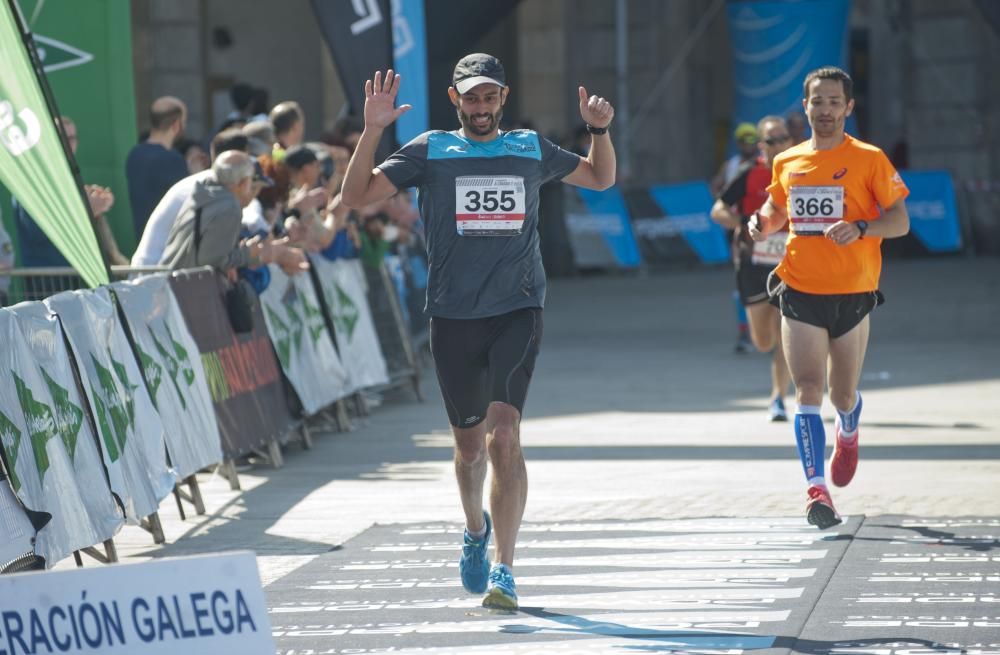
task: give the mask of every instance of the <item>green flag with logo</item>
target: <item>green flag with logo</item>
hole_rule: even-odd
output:
[[[109,282],[107,270],[92,227],[87,208],[77,186],[24,43],[15,17],[8,2],[2,1],[0,5],[0,59],[3,63],[3,71],[0,77],[0,181],[15,197],[88,284],[93,287]]]

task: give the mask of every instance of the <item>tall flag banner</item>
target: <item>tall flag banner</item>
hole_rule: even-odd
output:
[[[392,0],[392,28],[394,68],[401,75],[402,80],[398,104],[411,104],[413,109],[403,114],[396,122],[396,138],[402,145],[429,129],[429,113],[427,53],[424,0]]]
[[[0,60],[5,71],[0,78],[0,183],[7,187],[88,284],[93,287],[109,282],[108,273],[85,205],[27,50],[11,4],[5,1],[0,3]]]
[[[389,0],[312,0],[312,6],[321,32],[330,50],[334,64],[342,83],[351,113],[362,117],[365,98],[364,86],[366,80],[371,79],[376,71],[385,71],[393,66],[392,16]],[[388,130],[383,137],[376,156],[378,162],[393,151],[392,133]]]
[[[731,0],[728,4],[728,21],[734,61],[733,76],[736,81],[734,124],[745,122],[755,123],[767,114],[783,114],[802,108],[802,83],[807,73],[819,67],[833,65],[847,70],[850,0],[805,0],[800,2],[772,1],[751,2]]]

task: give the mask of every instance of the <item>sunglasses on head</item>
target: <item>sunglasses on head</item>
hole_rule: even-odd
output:
[[[765,144],[769,146],[773,146],[777,144],[786,142],[790,140],[791,136],[787,134],[783,135],[767,138],[762,139]]]

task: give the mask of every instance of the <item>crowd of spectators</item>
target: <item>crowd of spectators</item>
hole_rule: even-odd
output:
[[[157,98],[148,109],[148,129],[129,153],[125,165],[130,213],[138,245],[129,258],[120,252],[104,216],[116,200],[107,188],[87,184],[86,189],[100,244],[110,264],[177,269],[209,265],[235,280],[242,276],[260,293],[269,285],[268,264],[275,264],[291,276],[309,269],[307,254],[332,259],[361,259],[366,266],[378,268],[387,254],[397,252],[408,258],[424,248],[416,224],[419,218],[408,191],[355,212],[340,201],[340,188],[347,165],[364,124],[352,115],[341,118],[317,142],[305,142],[306,117],[299,103],[285,100],[268,109],[266,91],[238,83],[230,91],[233,109],[207,143],[186,133],[188,110],[183,100],[173,97]],[[70,265],[35,222],[15,201],[15,222],[21,267],[65,267]],[[0,268],[14,265],[13,241],[0,229]],[[64,116],[57,123],[74,152],[78,138],[74,122]],[[4,287],[0,287],[0,301],[6,302]],[[41,296],[26,289],[26,297]]]

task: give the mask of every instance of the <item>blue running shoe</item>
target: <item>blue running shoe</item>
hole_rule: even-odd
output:
[[[782,398],[778,397],[771,402],[769,409],[770,422],[787,422],[787,412]]]
[[[461,579],[463,586],[468,592],[479,594],[486,591],[490,568],[487,552],[492,531],[492,525],[489,512],[483,511],[486,531],[481,538],[473,538],[466,529],[464,533],[464,541],[459,566]]]
[[[483,607],[487,608],[514,611],[518,610],[518,599],[516,591],[516,585],[512,573],[507,565],[498,563],[493,565],[489,573],[489,589],[482,603]]]

